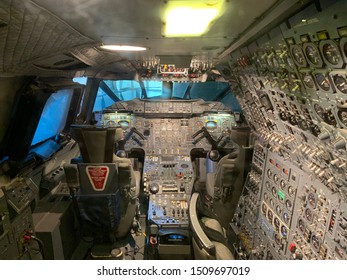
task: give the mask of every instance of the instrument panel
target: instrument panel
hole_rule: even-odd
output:
[[[347,92],[346,78],[347,74],[346,61],[347,23],[341,12],[347,8],[346,1],[336,1],[332,4],[322,0],[324,9],[320,12],[315,13],[315,19],[309,23],[302,19],[309,19],[315,7],[311,5],[242,49],[231,54],[234,76],[240,77],[239,101],[255,136],[255,142],[252,169],[247,178],[239,204],[246,207],[239,207],[231,225],[232,230],[239,236],[232,242],[238,258],[259,259],[347,259],[346,235],[347,169]],[[248,56],[248,64],[239,64],[240,57]],[[336,17],[336,21],[330,21],[333,13]],[[261,151],[261,161],[255,151]]]
[[[208,152],[212,149],[227,148],[230,141],[231,131],[233,127],[237,126],[235,118],[231,110],[219,102],[206,102],[201,100],[173,101],[163,101],[134,99],[126,102],[119,102],[107,110],[96,114],[99,126],[113,126],[122,128],[122,136],[117,141],[125,146],[120,148],[128,151],[141,148],[144,152],[144,159],[142,177],[145,192],[148,196],[148,219],[153,235],[157,233],[153,228],[189,228],[188,209],[189,202],[195,179],[195,173],[191,159],[191,150],[198,149]]]
[[[189,155],[192,149],[197,148],[202,148],[207,151],[211,149],[211,144],[205,136],[201,135],[198,139],[194,139],[193,135],[204,127],[215,141],[221,137],[226,138],[230,133],[232,128],[237,126],[234,116],[230,110],[219,102],[206,102],[200,101],[192,102],[188,101],[178,102],[168,102],[148,101],[134,100],[138,102],[135,107],[137,112],[130,110],[129,104],[135,101],[122,102],[123,110],[114,109],[97,114],[98,125],[107,126],[116,126],[122,128],[124,138],[131,134],[130,138],[125,145],[125,150],[129,151],[133,148],[142,148],[146,155],[158,155],[163,154],[176,155],[185,154]],[[140,108],[144,107],[143,113],[138,113]]]

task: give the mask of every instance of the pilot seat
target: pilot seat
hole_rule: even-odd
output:
[[[72,159],[70,164],[65,164],[64,167],[66,178],[76,209],[76,219],[80,226],[82,239],[91,238],[93,245],[112,244],[116,244],[120,241],[125,240],[137,223],[136,216],[138,209],[138,200],[140,189],[140,171],[134,171],[132,161],[128,158],[123,158],[119,157],[114,154],[114,148],[117,132],[121,128],[111,127],[98,127],[83,125],[75,125],[71,126],[71,136],[75,139],[79,146],[81,157]]]
[[[203,200],[198,192],[192,194],[189,206],[189,220],[192,233],[192,245],[195,260],[231,260],[235,258],[228,247],[225,229],[221,226],[216,215],[212,212],[205,208]]]

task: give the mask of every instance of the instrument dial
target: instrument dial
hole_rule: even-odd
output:
[[[330,82],[328,78],[324,75],[320,73],[319,73],[315,75],[315,78],[318,85],[321,89],[325,91],[329,91],[331,88]]]
[[[295,187],[291,186],[288,187],[288,192],[291,197],[294,197],[296,192],[296,191]]]
[[[283,225],[281,227],[281,233],[283,237],[287,237],[288,233],[288,232],[287,228]]]
[[[305,224],[303,220],[301,218],[298,222],[298,226],[299,230],[303,233],[305,230]]]
[[[283,220],[286,224],[288,224],[290,220],[289,214],[286,212],[284,212],[282,216]]]
[[[337,124],[337,122],[333,113],[332,110],[328,110],[326,115],[325,122],[333,126],[336,126]]]
[[[118,121],[118,123],[123,130],[127,130],[129,127],[129,122],[125,120],[122,120]]]
[[[206,129],[211,132],[215,131],[215,130],[217,127],[217,122],[215,121],[207,121],[205,125]]]
[[[314,109],[318,116],[323,120],[325,119],[327,114],[326,110],[322,109],[324,108],[318,104],[314,104]]]
[[[337,66],[342,64],[342,58],[337,46],[333,41],[329,41],[322,44],[321,51],[322,49],[323,56],[326,62],[332,65]]]
[[[267,210],[267,207],[265,203],[263,203],[262,206],[261,210],[262,208],[262,213],[265,214],[266,214]]]
[[[340,122],[346,127],[347,127],[347,110],[338,110],[337,114]]]
[[[300,46],[297,45],[292,47],[292,50],[291,50],[294,61],[297,65],[301,67],[305,67],[306,65],[306,61],[302,50]]]
[[[322,65],[322,60],[320,56],[319,51],[317,47],[317,46],[312,43],[310,43],[305,46],[305,53],[308,60],[311,65],[321,67]]]
[[[267,217],[271,224],[272,224],[273,218],[273,212],[270,210],[268,210],[267,215]]]
[[[302,78],[304,83],[307,88],[309,88],[313,89],[315,86],[314,80],[313,79],[311,75],[307,73],[302,73]]]
[[[116,125],[115,121],[111,120],[107,122],[107,125],[110,126],[116,126]]]
[[[333,76],[333,80],[336,87],[339,91],[345,94],[347,94],[347,80],[342,76],[337,74]]]

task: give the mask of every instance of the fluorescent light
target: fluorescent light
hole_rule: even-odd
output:
[[[182,1],[172,0],[167,3],[166,11],[164,15],[165,19],[164,20],[165,24],[164,31],[165,36],[169,37],[188,36],[197,36],[201,35],[207,31],[214,20],[220,15],[222,11],[222,7],[224,0],[218,0]]]
[[[103,49],[114,51],[142,51],[146,50],[146,48],[137,46],[119,45],[101,45],[103,46],[99,46]]]

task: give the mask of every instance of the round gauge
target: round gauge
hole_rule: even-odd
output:
[[[135,125],[135,126],[137,129],[141,129],[142,125],[142,121],[140,120],[136,120]]]
[[[298,227],[299,229],[302,233],[305,232],[305,224],[303,220],[301,218],[298,222]]]
[[[293,210],[292,209],[292,203],[288,198],[285,203],[286,206],[289,211]]]
[[[143,124],[144,127],[150,127],[151,126],[151,122],[149,120],[145,120]]]
[[[347,110],[338,110],[337,114],[340,122],[346,127],[347,127]]]
[[[343,54],[346,60],[347,56],[347,38],[342,38],[340,41],[340,48],[343,52]]]
[[[347,94],[347,81],[343,76],[339,75],[337,75],[337,74],[333,76],[333,80],[336,87],[339,91],[345,94]]]
[[[303,52],[300,46],[296,45],[294,46],[292,46],[291,52],[295,63],[299,66],[301,67],[305,67],[307,63],[306,62]]]
[[[262,209],[262,213],[265,214],[266,214],[268,209],[267,208],[266,204],[264,203],[263,202],[261,209]]]
[[[201,129],[204,125],[202,121],[196,121],[195,124],[195,128],[197,129]]]
[[[270,191],[271,186],[269,181],[266,181],[265,185],[268,191],[269,189]]]
[[[281,233],[283,237],[286,237],[288,235],[288,231],[286,227],[283,225],[281,227]]]
[[[275,183],[278,183],[279,179],[278,175],[276,174],[275,173],[273,178]]]
[[[317,46],[312,43],[306,43],[304,47],[306,56],[308,60],[311,65],[321,67],[322,65],[322,60],[319,53]]]
[[[338,66],[338,67],[342,66],[343,61],[339,50],[338,47],[335,42],[331,41],[321,41],[320,46],[321,51],[324,59],[327,64],[330,64],[334,66]]]
[[[272,198],[271,197],[270,202],[271,208],[274,208],[275,203],[274,202]]]
[[[289,223],[290,219],[289,214],[286,212],[284,212],[282,216],[283,221],[287,224]]]
[[[116,126],[116,122],[112,120],[111,120],[107,122],[107,125],[110,126]]]
[[[319,73],[315,75],[315,79],[318,85],[321,89],[325,91],[329,91],[331,88],[330,82],[328,78],[324,75],[320,73]]]
[[[273,212],[270,210],[268,210],[267,215],[267,217],[271,224],[272,224],[273,218]]]
[[[121,127],[124,131],[125,130],[129,128],[129,122],[125,120],[121,120],[119,121],[118,122],[118,123]]]
[[[317,114],[320,118],[324,120],[326,118],[327,112],[318,104],[314,104],[314,109]]]
[[[309,193],[307,197],[308,203],[313,207],[315,207],[316,203],[316,195],[313,193]]]
[[[310,222],[314,221],[313,220],[313,214],[311,209],[310,208],[306,208],[305,213],[304,212],[306,219]]]
[[[302,77],[304,84],[307,88],[311,88],[311,89],[315,88],[314,80],[313,79],[311,75],[307,73],[302,73]]]
[[[286,183],[285,180],[281,180],[280,182],[280,186],[283,191],[286,187]]]
[[[279,219],[276,217],[274,219],[274,225],[276,229],[280,227],[280,223],[281,224]]]
[[[291,197],[294,197],[296,192],[296,191],[295,187],[291,186],[288,187],[288,192]]]
[[[272,187],[272,188],[271,192],[272,190],[272,194],[275,198],[277,194],[277,191],[275,187]]]
[[[281,240],[280,236],[276,233],[275,232],[274,237],[275,241],[277,245],[280,245],[281,244]]]
[[[217,127],[217,122],[215,121],[207,121],[205,125],[206,129],[209,131],[214,131]]]
[[[337,124],[337,122],[333,113],[332,110],[328,110],[326,115],[325,122],[333,126],[336,126]]]
[[[272,177],[273,173],[271,169],[268,169],[267,172],[268,177],[271,179],[272,179]]]
[[[280,206],[278,204],[275,209],[277,214],[280,216],[282,212],[282,210]]]
[[[313,246],[316,250],[319,250],[320,246],[320,242],[317,236],[316,235],[312,235],[311,242]]]

